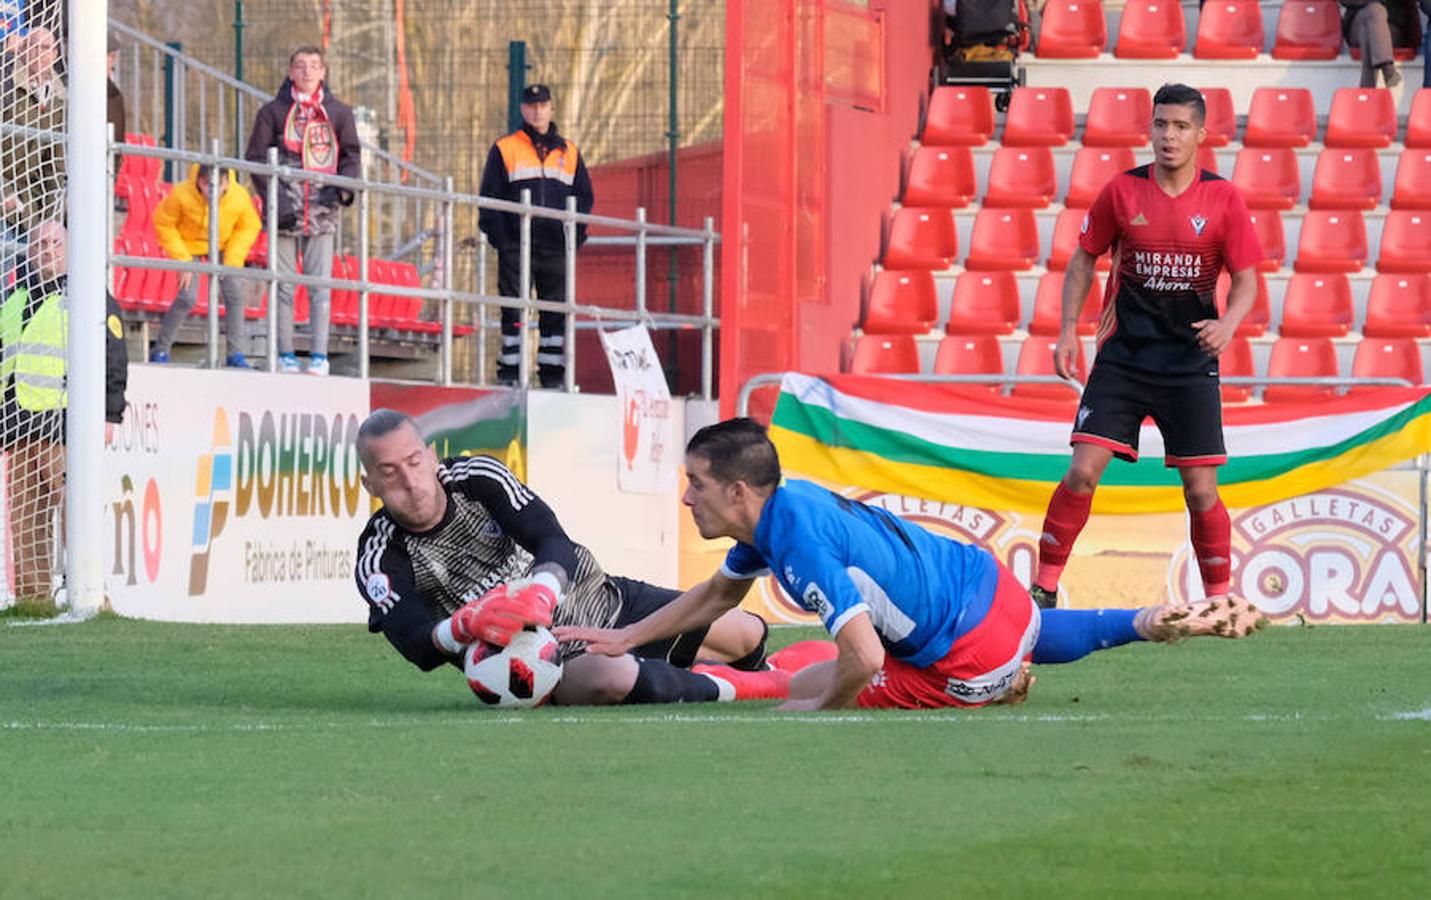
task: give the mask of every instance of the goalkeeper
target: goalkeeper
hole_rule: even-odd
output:
[[[643,618],[679,596],[679,592],[605,574],[588,549],[570,541],[550,508],[497,459],[480,456],[439,461],[410,416],[387,408],[372,412],[359,429],[357,444],[365,488],[385,505],[373,515],[359,539],[355,570],[358,589],[369,605],[369,631],[382,633],[405,658],[426,672],[446,664],[460,665],[464,648],[476,639],[504,646],[527,625],[621,627]],[[766,623],[753,614],[732,610],[711,622],[617,656],[587,655],[581,642],[563,642],[564,675],[552,701],[567,705],[682,702],[784,698],[791,676],[765,667]],[[698,659],[730,664],[691,665]]]

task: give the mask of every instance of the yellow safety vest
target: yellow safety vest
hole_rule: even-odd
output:
[[[39,411],[63,408],[67,401],[65,386],[66,358],[67,310],[63,294],[49,294],[22,327],[23,314],[29,298],[27,289],[22,287],[14,291],[0,307],[0,386],[13,376],[17,404],[22,410]]]

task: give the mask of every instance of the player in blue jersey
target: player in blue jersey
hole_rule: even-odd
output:
[[[778,456],[763,427],[749,419],[734,419],[700,429],[687,446],[688,487],[684,499],[702,536],[737,539],[719,572],[651,615],[621,629],[558,628],[559,639],[588,641],[588,651],[620,656],[636,646],[708,623],[739,603],[755,579],[771,571],[799,605],[816,614],[835,638],[836,659],[800,670],[783,709],[830,709],[850,706],[931,708],[1020,701],[1030,687],[1029,662],[1070,662],[1096,650],[1142,640],[1168,641],[1195,635],[1246,636],[1264,621],[1256,609],[1241,599],[1221,597],[1185,606],[1165,605],[1139,609],[1039,610],[1025,587],[987,551],[934,534],[882,510],[837,495],[809,482],[782,479]]]

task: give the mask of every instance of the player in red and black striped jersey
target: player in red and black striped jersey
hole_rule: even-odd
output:
[[[1064,377],[1076,377],[1077,324],[1098,255],[1113,249],[1113,274],[1107,286],[1096,355],[1074,423],[1072,463],[1050,500],[1041,537],[1039,565],[1031,592],[1042,607],[1056,604],[1058,582],[1075,540],[1087,520],[1096,486],[1112,457],[1137,461],[1140,423],[1151,416],[1164,438],[1166,464],[1179,470],[1190,515],[1192,541],[1208,597],[1226,594],[1230,586],[1230,518],[1217,493],[1217,467],[1225,462],[1217,359],[1254,303],[1261,249],[1241,193],[1229,182],[1196,166],[1197,151],[1205,137],[1205,102],[1197,89],[1170,83],[1155,94],[1151,133],[1155,162],[1117,175],[1102,190],[1084,220],[1080,241],[1069,264],[1063,289],[1061,333],[1054,351],[1056,372]],[[1224,267],[1232,277],[1226,312],[1219,316],[1215,301],[1216,278]]]
[[[503,645],[527,625],[604,627],[628,624],[651,614],[679,596],[679,592],[605,574],[589,550],[568,538],[551,509],[498,460],[484,456],[438,460],[411,418],[394,410],[377,410],[360,427],[357,443],[366,489],[383,502],[359,538],[355,575],[359,591],[369,605],[369,631],[382,633],[405,658],[427,672],[448,663],[460,667],[463,649],[476,639]],[[789,675],[764,668],[765,624],[757,615],[734,610],[710,626],[642,647],[623,659],[586,654],[582,642],[563,642],[564,674],[552,701],[567,705],[775,698],[784,695]],[[691,665],[696,658],[730,665]]]

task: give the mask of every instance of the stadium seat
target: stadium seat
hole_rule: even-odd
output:
[[[994,104],[988,88],[980,86],[946,86],[935,88],[930,99],[928,112],[920,142],[926,146],[980,146],[986,143],[995,131]]]
[[[1127,0],[1123,8],[1114,56],[1120,58],[1151,59],[1174,59],[1182,53],[1186,46],[1186,27],[1180,3],[1175,0]]]
[[[988,334],[952,334],[944,337],[939,345],[934,364],[934,375],[1002,375],[1002,352],[998,338]],[[994,378],[987,387],[988,393],[996,393],[999,389],[999,382]]]
[[[955,208],[962,208],[971,202],[977,191],[971,151],[966,147],[943,147],[925,146],[916,148],[911,152],[902,201],[904,205]]]
[[[1091,96],[1086,117],[1082,142],[1085,147],[1140,147],[1149,144],[1152,109],[1151,96],[1146,88],[1095,88]]]
[[[1330,273],[1353,273],[1362,270],[1368,255],[1367,235],[1363,215],[1357,211],[1325,210],[1312,210],[1303,217],[1294,269],[1299,272]],[[1384,232],[1382,241],[1383,255],[1385,255],[1386,239]]]
[[[978,212],[972,230],[969,255],[965,262],[966,268],[973,270],[1001,270],[1022,271],[1033,267],[1039,255],[1040,245],[1036,222],[1032,210],[1015,208],[1011,209],[986,207]]]
[[[1256,375],[1251,348],[1247,338],[1236,335],[1218,359],[1219,373],[1224,379],[1228,377],[1250,377]],[[1224,403],[1235,403],[1244,402],[1250,399],[1253,389],[1252,385],[1231,385],[1224,382],[1221,386],[1221,396]]]
[[[1041,58],[1064,59],[1097,58],[1107,46],[1107,35],[1104,11],[1100,0],[1049,0],[1043,10],[1036,55]]]
[[[1390,202],[1391,209],[1431,209],[1431,149],[1408,149],[1400,154],[1395,175],[1392,198]]]
[[[1313,185],[1309,205],[1313,209],[1346,209],[1373,210],[1379,203],[1382,191],[1382,180],[1377,150],[1369,148],[1327,148],[1319,154],[1314,172]]]
[[[1285,233],[1280,214],[1274,210],[1252,210],[1250,216],[1254,229],[1257,234],[1263,250],[1263,259],[1257,268],[1263,272],[1272,272],[1281,268],[1286,258],[1286,250]]]
[[[1242,192],[1249,208],[1255,210],[1289,210],[1296,206],[1301,192],[1300,171],[1295,151],[1289,148],[1272,148],[1244,147],[1237,155],[1232,181]]]
[[[1362,329],[1365,336],[1388,338],[1398,337],[1425,338],[1431,337],[1431,276],[1411,274],[1378,274],[1373,281],[1367,303],[1366,319]]]
[[[1196,156],[1196,163],[1199,168],[1217,174],[1220,172],[1216,153],[1213,147],[1205,144],[1199,147]]]
[[[1236,332],[1237,336],[1250,338],[1264,336],[1270,324],[1270,299],[1266,278],[1259,270],[1256,274],[1256,291],[1252,308],[1239,324]],[[1220,315],[1225,312],[1231,287],[1231,275],[1224,269],[1219,275],[1215,288],[1215,302]]]
[[[1034,308],[1029,327],[1030,334],[1057,336],[1061,330],[1063,289],[1066,272],[1049,271],[1041,277],[1037,290]],[[1096,273],[1090,284],[1077,327],[1077,334],[1084,336],[1093,335],[1097,330],[1102,312],[1102,286]]]
[[[1020,348],[1016,369],[1017,375],[1055,375],[1053,363],[1053,351],[1057,337],[1042,335],[1027,337]],[[1070,389],[1057,384],[1015,384],[1011,391],[1011,396],[1029,399],[1049,399],[1073,402],[1077,396]],[[1080,342],[1075,365],[1079,376],[1087,377],[1086,359]]]
[[[1069,141],[1075,130],[1075,121],[1070,95],[1067,89],[1062,87],[1019,87],[1012,90],[1006,115],[1002,142],[1005,147],[1048,146],[1061,146]]]
[[[1077,151],[1071,169],[1068,193],[1064,201],[1067,207],[1089,208],[1105,184],[1119,173],[1134,168],[1136,161],[1132,149],[1127,147],[1084,147]]]
[[[964,271],[958,278],[954,287],[946,333],[951,334],[985,334],[1004,335],[1012,333],[1018,326],[1021,318],[1020,292],[1016,276],[1010,271]]]
[[[1205,103],[1206,109],[1205,125],[1207,136],[1203,144],[1204,148],[1225,146],[1235,140],[1237,126],[1235,110],[1230,90],[1224,87],[1201,88]]]
[[[1254,0],[1211,0],[1201,6],[1193,54],[1198,59],[1255,59],[1262,51],[1265,40],[1260,4]]]
[[[940,270],[948,268],[958,255],[958,240],[952,215],[948,209],[921,207],[903,207],[895,212],[890,224],[888,241],[882,265],[890,269],[909,269]]]
[[[1088,210],[1070,206],[1059,213],[1056,219],[1052,238],[1050,254],[1046,264],[1048,269],[1058,271],[1065,270],[1078,243],[1082,222]],[[1098,257],[1096,264],[1096,271],[1111,271],[1111,251]]]
[[[1288,0],[1282,3],[1276,27],[1271,55],[1278,60],[1334,60],[1339,53],[1343,39],[1340,8],[1336,0]]]
[[[1307,88],[1265,87],[1254,90],[1249,109],[1243,143],[1250,147],[1306,147],[1316,138],[1316,117],[1312,94]]]
[[[1409,338],[1384,338],[1366,337],[1358,345],[1354,356],[1351,375],[1355,378],[1401,378],[1415,385],[1421,385],[1424,381],[1423,371],[1418,344]],[[1360,388],[1354,387],[1353,391],[1374,390],[1373,385]]]
[[[1027,208],[1042,209],[1051,204],[1057,192],[1057,179],[1052,152],[1048,147],[1031,147],[1000,147],[995,152],[990,166],[985,195],[982,202],[985,207]]]
[[[1350,330],[1353,322],[1353,302],[1350,283],[1346,275],[1335,273],[1316,274],[1308,273],[1295,273],[1289,281],[1284,298],[1282,320],[1278,329],[1279,335],[1295,337],[1345,337]]]
[[[1387,216],[1383,224],[1377,268],[1379,272],[1404,274],[1431,273],[1431,213],[1417,210],[1393,210]]]
[[[1370,88],[1342,88],[1334,91],[1324,143],[1329,147],[1385,148],[1396,140],[1398,126],[1395,101],[1390,90]]]
[[[1407,148],[1417,148],[1422,149],[1431,148],[1431,89],[1422,88],[1415,92],[1407,118],[1407,127],[1404,143]]]
[[[1268,377],[1337,377],[1338,369],[1336,352],[1330,338],[1321,337],[1311,338],[1281,337],[1273,345],[1268,370]],[[1331,398],[1336,388],[1311,385],[1270,385],[1265,388],[1263,399],[1267,403],[1288,402],[1315,402]]]
[[[867,334],[920,334],[928,331],[938,316],[936,291],[933,277],[928,271],[897,271],[884,269],[877,272],[872,282],[862,328]]]
[[[920,360],[916,343],[913,335],[863,335],[857,340],[849,371],[856,374],[917,374],[920,370]]]

